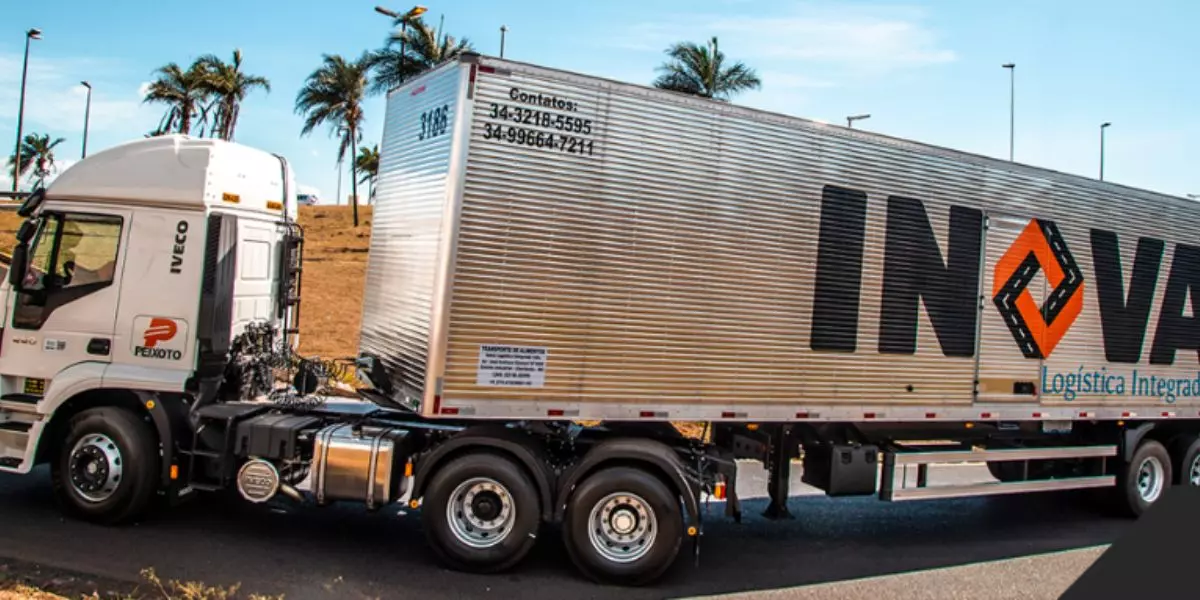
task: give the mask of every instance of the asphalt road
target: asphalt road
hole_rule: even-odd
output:
[[[0,474],[0,556],[109,578],[135,580],[141,568],[153,566],[162,576],[226,585],[242,582],[243,590],[286,595],[288,599],[497,597],[504,598],[653,598],[698,596],[787,588],[989,561],[1110,543],[1132,523],[1108,516],[1079,494],[1067,493],[887,504],[873,499],[832,499],[813,494],[794,477],[793,521],[775,522],[762,519],[763,499],[746,500],[743,524],[725,522],[720,506],[713,504],[698,569],[686,555],[657,587],[637,589],[607,588],[584,580],[572,567],[554,531],[547,531],[529,558],[512,573],[478,577],[440,569],[429,555],[416,514],[397,516],[395,510],[372,515],[354,506],[321,509],[299,508],[282,512],[233,500],[197,502],[158,513],[137,526],[105,528],[63,519],[54,506],[45,471],[26,478]],[[762,493],[762,472],[745,468],[739,484],[744,494]],[[942,477],[958,480],[986,478],[986,471],[976,467],[950,467]]]

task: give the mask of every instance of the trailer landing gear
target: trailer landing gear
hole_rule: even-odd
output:
[[[770,445],[766,454],[767,460],[765,465],[768,475],[768,493],[770,500],[768,505],[763,514],[766,518],[774,520],[787,520],[794,519],[787,505],[790,488],[791,460],[795,456],[798,445],[792,436],[791,426],[782,425],[770,433]]]

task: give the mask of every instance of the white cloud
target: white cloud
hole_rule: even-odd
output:
[[[769,83],[774,87],[786,89],[817,88],[828,88],[837,86],[834,82],[824,79],[804,76],[782,71],[764,70],[759,73],[760,78]]]
[[[25,131],[77,131],[82,129],[86,104],[87,91],[79,82],[86,78],[91,82],[93,89],[89,127],[89,133],[126,132],[152,128],[158,108],[144,105],[141,101],[143,89],[118,83],[120,66],[116,62],[91,58],[39,58],[34,56],[30,59],[25,102]],[[21,78],[22,56],[13,54],[0,54],[0,120],[15,122],[18,114]]]
[[[764,16],[733,16],[713,14],[680,15],[661,22],[635,24],[628,35],[618,37],[620,45],[626,49],[661,52],[671,43],[681,40],[703,41],[714,35],[720,37],[725,54],[750,62],[769,60],[799,61],[868,70],[886,70],[946,63],[957,59],[953,51],[940,47],[936,33],[926,25],[923,10],[895,6],[820,6],[805,4],[783,14]]]

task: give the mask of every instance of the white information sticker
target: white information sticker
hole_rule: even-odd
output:
[[[477,375],[477,386],[525,387],[539,388],[544,386],[548,352],[548,348],[500,345],[480,345]]]

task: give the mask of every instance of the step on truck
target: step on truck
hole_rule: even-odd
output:
[[[298,353],[303,250],[293,174],[281,156],[218,140],[168,136],[139,140],[90,155],[25,200],[9,273],[0,289],[4,318],[0,354],[0,470],[20,474],[48,464],[57,498],[69,514],[105,524],[137,519],[151,506],[228,492],[251,502],[417,508],[430,546],[443,564],[466,571],[497,572],[517,565],[540,536],[558,529],[571,559],[587,577],[624,584],[649,584],[700,543],[706,501],[723,501],[725,518],[738,519],[737,468],[748,459],[760,460],[769,475],[768,518],[786,519],[791,462],[802,458],[802,480],[832,496],[900,501],[1089,488],[1135,518],[1174,485],[1200,485],[1200,205],[1181,198],[701,98],[471,54],[439,66],[389,92],[355,368]],[[940,464],[986,462],[992,478],[976,483],[937,482]],[[329,392],[352,371],[358,396],[346,399]],[[700,423],[702,436],[683,436],[674,423]]]

